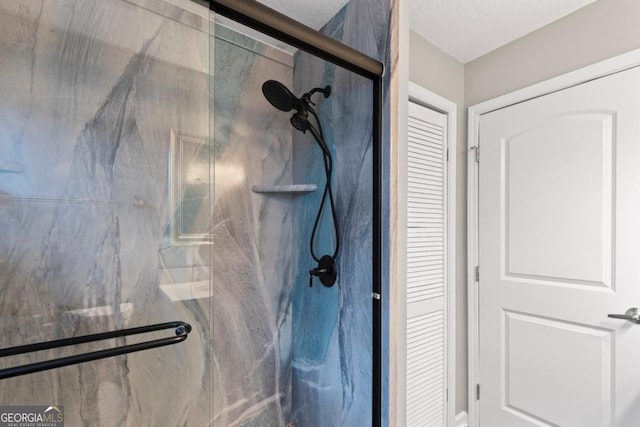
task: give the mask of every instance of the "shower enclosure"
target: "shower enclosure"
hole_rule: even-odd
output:
[[[381,78],[366,67],[382,65],[329,39],[335,39],[363,50],[377,46],[365,29],[373,24],[357,17],[367,8],[374,23],[389,21],[388,2],[352,0],[323,26],[324,39],[250,0],[203,3],[189,0],[0,0],[0,229],[0,350],[76,337],[71,345],[0,357],[0,412],[19,406],[59,407],[67,426],[359,426],[380,424],[381,162]],[[331,87],[330,96],[312,95],[313,111],[322,125],[317,135],[304,126],[292,127],[291,114],[273,107],[263,95],[263,83],[275,79],[297,99],[310,89]],[[170,322],[172,344],[22,375],[8,375],[12,368],[109,349],[115,352],[167,338],[167,330],[144,330],[131,336],[122,331]],[[318,255],[331,254],[333,283],[322,280],[329,266]],[[77,337],[119,330],[99,341]]]

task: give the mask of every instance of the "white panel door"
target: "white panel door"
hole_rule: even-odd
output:
[[[446,293],[447,273],[446,220],[447,216],[446,207],[447,170],[446,166],[447,116],[417,104],[409,102],[407,161],[407,335],[407,427],[437,427],[446,425],[447,356]]]
[[[480,262],[479,303],[479,333],[480,423],[482,427],[541,426],[584,427],[635,427],[640,425],[640,324],[621,319],[608,318],[608,314],[624,314],[627,309],[640,306],[640,71],[639,67],[483,115],[480,120],[479,207],[479,256]]]

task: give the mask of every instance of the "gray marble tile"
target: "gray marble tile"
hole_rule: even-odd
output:
[[[19,2],[0,0],[0,62],[5,65],[0,91],[0,347],[174,320],[188,321],[194,328],[187,341],[179,345],[4,380],[0,392],[2,404],[64,404],[68,424],[106,426],[240,425],[359,426],[370,417],[371,355],[370,270],[371,222],[371,82],[301,54],[296,61],[277,50],[221,25],[214,39],[207,13],[181,8],[179,0],[37,0]],[[343,245],[340,254],[340,281],[334,288],[308,287],[308,237],[321,192],[300,195],[252,193],[252,185],[324,184],[317,146],[307,137],[292,133],[288,116],[268,105],[259,88],[266,79],[276,79],[300,92],[321,84],[333,84],[334,96],[318,105],[336,161],[334,181]],[[378,58],[385,53],[388,4],[354,0],[326,27],[329,33]],[[184,135],[201,143],[178,155],[171,135]],[[321,226],[320,251],[332,250],[331,228],[326,216]],[[84,351],[143,340],[142,336],[83,346]],[[39,359],[68,355],[79,349],[61,349],[37,355]],[[32,361],[33,357],[0,359],[0,368]],[[186,222],[185,239],[176,237],[176,221]]]
[[[294,274],[296,280],[293,313],[293,421],[295,425],[314,426],[350,426],[371,424],[372,396],[372,314],[371,303],[372,281],[372,155],[373,85],[370,81],[304,53],[298,53],[295,58],[294,73],[294,92],[303,93],[310,88],[330,84],[333,90],[330,98],[319,102],[318,109],[327,141],[334,158],[334,173],[333,182],[341,244],[338,256],[338,280],[333,288],[327,289],[318,284],[311,289],[305,286],[309,268],[316,267],[307,250],[299,255]],[[368,1],[353,0],[323,28],[323,32],[381,61],[386,62],[390,5],[386,0]],[[324,184],[321,152],[310,136],[297,133],[294,137],[294,179]],[[321,195],[294,202],[294,240],[300,248],[308,245],[310,232]],[[331,253],[335,245],[329,214],[324,214],[317,253]]]
[[[259,195],[251,191],[252,185],[291,184],[291,127],[262,96],[261,85],[267,79],[274,78],[289,84],[292,70],[280,62],[272,60],[267,47],[221,27],[220,35],[215,44],[213,91],[215,100],[212,120],[215,150],[215,201],[213,213],[214,260],[213,269],[213,330],[214,384],[213,403],[214,425],[281,426],[288,425],[291,409],[290,368],[291,348],[292,244],[291,195]]]
[[[23,405],[46,402],[64,405],[68,425],[208,425],[211,396],[209,358],[210,314],[206,300],[173,302],[158,288],[165,264],[178,264],[208,282],[211,274],[202,274],[201,267],[210,265],[210,245],[178,248],[168,257],[165,233],[173,213],[169,205],[168,162],[172,129],[207,136],[209,123],[208,70],[209,35],[122,1],[44,1],[24,2],[0,1],[0,61],[7,71],[0,84],[0,160],[21,165],[20,171],[0,175],[0,315],[3,331],[0,341],[2,347],[174,320],[191,322],[195,329],[184,344],[3,380],[0,397],[3,404]],[[129,343],[152,337],[133,337],[1,360],[3,367]],[[176,38],[192,48],[188,51],[177,49]]]

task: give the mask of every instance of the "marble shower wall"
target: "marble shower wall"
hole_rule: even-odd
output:
[[[251,191],[253,185],[292,184],[291,154],[292,132],[286,115],[269,105],[262,94],[261,87],[264,80],[275,79],[291,87],[293,57],[220,25],[216,25],[216,40],[212,57],[214,103],[212,121],[215,151],[215,199],[213,215],[213,237],[214,245],[212,318],[213,322],[213,400],[214,426],[290,426],[291,411],[292,260],[296,253],[292,244],[292,196],[288,194],[258,194]]]
[[[2,405],[63,405],[67,425],[123,426],[208,425],[211,399],[209,360],[210,312],[207,299],[172,300],[160,285],[178,286],[184,283],[203,283],[208,297],[210,245],[178,246],[167,232],[173,216],[168,185],[171,132],[207,137],[209,131],[208,82],[208,24],[167,4],[162,14],[121,0],[40,0],[24,1],[0,0],[0,61],[3,71],[0,81],[0,321],[2,347],[176,320],[188,321],[194,328],[188,339],[181,344],[4,380],[0,389]],[[170,331],[44,352],[38,355],[2,359],[2,367],[172,335]],[[191,218],[195,227],[207,231],[209,212],[206,191]]]
[[[290,197],[266,197],[249,192],[251,184],[291,182],[291,133],[289,125],[262,99],[259,88],[266,77],[291,83],[291,59],[221,27],[214,43],[207,11],[194,13],[165,0],[0,0],[0,177],[0,347],[4,347],[174,320],[188,321],[194,328],[185,343],[4,380],[0,389],[2,405],[63,404],[67,425],[124,426],[286,425],[290,416],[291,278],[291,244]],[[16,357],[0,360],[2,367],[166,336],[159,334],[45,352],[35,357]]]
[[[373,85],[371,81],[299,51],[294,59],[294,93],[305,93],[309,88],[330,84],[333,89],[331,97],[318,103],[318,111],[334,161],[333,189],[336,201],[341,244],[338,256],[338,279],[334,287],[326,288],[317,282],[312,289],[307,286],[308,270],[315,266],[308,251],[300,253],[295,269],[295,291],[293,309],[293,421],[296,426],[371,426],[372,401],[372,166]],[[326,34],[388,65],[389,29],[391,3],[387,0],[352,0],[321,30]],[[325,181],[320,150],[309,135],[295,133],[293,145],[294,181],[317,183],[321,187]],[[321,193],[294,202],[294,240],[300,248],[307,247]],[[317,254],[333,253],[334,242],[328,210],[324,212]],[[388,91],[384,95],[388,106]],[[383,144],[388,147],[388,135]]]

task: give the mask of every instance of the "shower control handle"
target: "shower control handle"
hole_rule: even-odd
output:
[[[325,268],[321,268],[317,267],[319,268],[311,269],[309,272],[309,287],[313,287],[313,277],[316,276],[318,277],[323,274],[327,273],[327,269]]]
[[[318,267],[313,269],[309,270],[309,287],[312,287],[313,283],[313,277],[315,276],[319,278],[321,282],[324,286],[329,287],[333,286],[336,280],[337,276],[335,265],[335,261],[333,257],[328,255],[325,255],[319,260]]]

